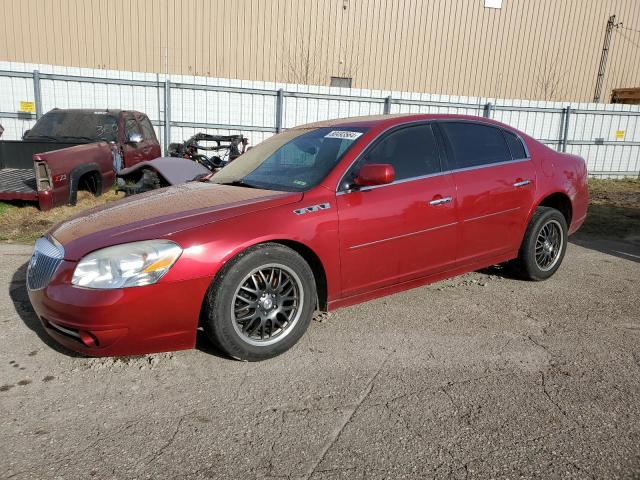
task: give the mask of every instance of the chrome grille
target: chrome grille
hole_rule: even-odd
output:
[[[41,237],[35,243],[35,249],[28,266],[27,275],[27,287],[31,290],[38,290],[44,288],[48,284],[56,270],[64,258],[64,250],[61,246],[57,246],[45,237]]]

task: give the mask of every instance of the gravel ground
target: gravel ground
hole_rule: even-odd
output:
[[[48,341],[31,310],[23,283],[30,247],[0,244],[0,279],[7,287],[0,291],[0,401],[0,476],[7,478],[368,478],[501,478],[528,477],[561,478],[640,478],[640,266],[632,251],[614,255],[572,244],[562,267],[553,279],[542,283],[528,283],[501,276],[497,270],[474,273],[317,317],[300,343],[284,356],[254,365],[221,358],[203,338],[196,350],[120,359],[89,359],[71,355]]]

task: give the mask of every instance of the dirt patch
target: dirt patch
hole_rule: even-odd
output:
[[[621,240],[640,233],[640,180],[636,179],[615,180],[589,179],[590,203],[587,218],[578,235],[588,235]]]
[[[116,357],[101,357],[88,359],[85,363],[86,368],[90,370],[107,370],[130,369],[132,368],[142,370],[148,369],[152,370],[159,366],[167,369],[167,364],[175,363],[175,354],[171,352],[153,354],[138,356]]]
[[[112,190],[98,197],[93,196],[90,192],[82,191],[78,193],[78,205],[57,207],[49,211],[40,211],[35,204],[23,202],[0,202],[0,241],[32,242],[56,224],[78,214],[85,210],[123,198],[122,194],[118,195]]]

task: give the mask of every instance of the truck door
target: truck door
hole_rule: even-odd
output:
[[[123,126],[124,130],[123,145],[122,149],[123,153],[124,167],[130,167],[146,159],[140,146],[144,143],[144,141],[138,142],[131,141],[132,136],[137,135],[143,140],[144,140],[140,127],[135,117],[131,114],[125,114],[123,118]]]
[[[146,115],[140,115],[138,118],[138,123],[143,135],[143,141],[139,145],[139,149],[140,149],[144,160],[152,160],[161,156],[161,149],[159,144],[153,127],[150,121]]]

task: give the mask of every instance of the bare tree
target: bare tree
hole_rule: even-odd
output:
[[[539,98],[546,101],[553,101],[559,94],[561,97],[561,84],[567,72],[563,72],[561,67],[562,63],[556,54],[556,58],[550,61],[546,59],[543,65],[536,63],[536,70],[534,74],[535,80],[535,95]]]
[[[315,84],[319,85],[326,84],[329,76],[337,76],[354,78],[359,69],[360,61],[357,54],[355,58],[340,58],[338,69],[327,72],[320,72],[321,61],[318,57],[318,49],[311,48],[309,36],[305,37],[298,27],[297,36],[298,40],[296,48],[290,51],[284,62],[284,79],[286,83],[308,84]]]
[[[307,84],[318,83],[314,81],[318,75],[318,62],[312,57],[310,48],[307,42],[303,41],[299,49],[290,53],[286,61],[285,68],[285,81],[288,83]]]

